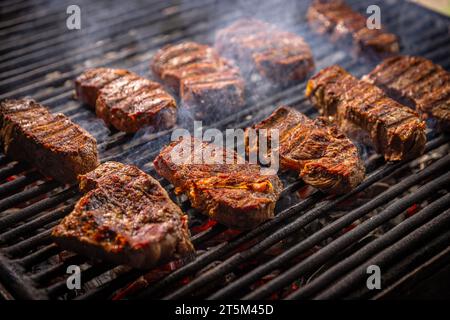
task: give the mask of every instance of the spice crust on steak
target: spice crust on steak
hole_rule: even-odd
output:
[[[53,114],[45,107],[30,99],[22,99],[20,100],[5,100],[0,103],[0,138],[5,154],[16,160],[30,163],[38,169],[44,176],[53,178],[61,183],[72,183],[76,181],[78,175],[85,173],[95,168],[98,164],[97,141],[85,130],[62,114]]]
[[[348,134],[355,134],[355,129],[359,129],[369,138],[371,143],[376,150],[384,155],[385,159],[391,161],[402,160],[414,158],[422,154],[425,148],[426,138],[425,130],[426,126],[415,111],[391,99],[378,87],[357,79],[339,66],[335,65],[326,68],[310,79],[307,85],[306,95],[324,116],[329,116],[334,118],[340,128]]]
[[[278,150],[271,150],[279,153],[281,168],[297,171],[302,179],[308,184],[325,192],[335,194],[341,194],[351,191],[365,178],[365,169],[356,147],[335,125],[331,124],[324,118],[312,120],[294,109],[286,106],[280,106],[269,117],[250,128],[258,131],[263,130],[278,130],[279,138]],[[251,146],[247,135],[247,151],[257,151],[259,146],[256,139]]]
[[[215,147],[208,143],[191,138],[183,138],[178,141],[172,143],[163,149],[154,162],[155,168],[159,174],[171,182],[175,187],[177,193],[183,193],[187,195],[193,207],[198,209],[203,213],[223,224],[231,228],[240,229],[249,229],[273,217],[275,204],[280,195],[282,187],[281,182],[276,175],[262,175],[260,166],[244,162],[237,162],[237,154],[233,151]],[[215,159],[217,150],[221,150],[216,163],[194,163],[195,152],[206,154],[208,159]],[[234,160],[232,164],[225,163],[226,154]]]
[[[87,193],[77,202],[73,211],[61,221],[59,225],[54,228],[52,235],[55,241],[64,248],[75,251],[95,259],[100,259],[119,264],[125,264],[136,268],[147,269],[173,259],[177,259],[189,254],[194,250],[190,238],[188,227],[188,218],[181,210],[169,197],[167,193],[156,180],[136,167],[115,162],[107,162],[102,164],[96,169],[80,177],[80,190]]]
[[[424,119],[431,118],[437,120],[438,127],[445,131],[450,131],[450,73],[440,66],[425,58],[413,56],[397,56],[386,59],[381,63],[371,72],[362,79],[367,82],[375,85],[379,87],[394,99],[411,107],[421,114]]]

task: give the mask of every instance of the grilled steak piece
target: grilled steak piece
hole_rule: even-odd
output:
[[[5,154],[16,160],[28,162],[35,166],[42,174],[63,183],[71,183],[76,181],[77,176],[93,169],[98,165],[98,157],[96,140],[86,131],[62,114],[52,114],[43,106],[30,99],[6,100],[0,103],[0,136]]]
[[[218,51],[222,55],[236,61],[240,68],[246,72],[250,72],[255,69],[260,75],[277,83],[285,84],[297,80],[303,80],[308,74],[314,70],[314,62],[311,50],[303,38],[292,33],[281,30],[274,26],[264,22],[254,19],[243,19],[235,22],[229,26],[217,32],[216,36],[215,47]]]
[[[312,28],[320,33],[326,33],[331,34],[333,39],[340,42],[345,41],[353,42],[359,50],[372,52],[383,55],[395,53],[399,52],[399,44],[397,36],[382,29],[367,29],[367,18],[361,14],[355,11],[342,0],[314,0],[308,10],[307,17]]]
[[[401,160],[413,158],[423,153],[426,141],[425,128],[425,123],[421,121],[417,113],[409,108],[391,99],[378,87],[357,79],[340,67],[335,65],[324,69],[310,79],[307,85],[306,95],[321,112],[324,116],[331,116],[335,118],[339,127],[349,135],[355,137],[355,132],[362,131],[377,151],[383,154],[386,160]]]
[[[273,217],[275,204],[280,195],[282,187],[281,182],[276,175],[262,175],[259,166],[237,161],[238,157],[234,151],[224,149],[220,151],[213,145],[191,138],[183,138],[180,140],[172,143],[162,150],[154,162],[157,172],[173,184],[177,193],[185,193],[191,201],[192,206],[210,217],[231,228],[242,229],[249,229]],[[195,154],[205,155],[203,163],[195,163]],[[224,160],[228,152],[228,158],[235,160],[233,164],[227,164]]]
[[[173,259],[177,259],[193,251],[188,228],[188,217],[172,202],[167,193],[154,178],[133,166],[114,162],[106,162],[93,171],[80,177],[80,189],[87,193],[80,199],[71,213],[63,219],[61,223],[53,229],[52,235],[55,241],[64,248],[80,253],[93,258],[129,265],[136,268],[146,269]]]
[[[442,130],[450,131],[450,73],[438,65],[427,59],[421,57],[407,56],[398,56],[386,59],[381,63],[369,74],[362,79],[379,87],[393,98],[415,109],[422,114],[423,118],[435,118]]]
[[[144,127],[149,127],[156,131],[166,129],[175,125],[176,121],[176,103],[172,96],[163,90],[160,84],[143,78],[133,73],[126,70],[117,69],[97,68],[88,70],[77,78],[75,82],[77,95],[78,99],[95,107],[97,116],[101,118],[109,125],[111,125],[118,130],[129,133],[133,133]]]
[[[185,42],[179,44],[166,46],[158,51],[155,55],[152,62],[152,69],[155,74],[174,91],[178,93],[182,101],[184,107],[194,112],[196,118],[203,118],[207,113],[216,112],[225,114],[233,110],[237,110],[245,104],[244,97],[244,82],[240,75],[239,70],[228,61],[220,57],[214,49],[205,45],[193,42]]]
[[[331,125],[325,118],[319,118],[313,121],[301,113],[287,106],[281,106],[266,119],[251,128],[257,131],[264,130],[279,130],[279,141],[278,152],[282,169],[296,170],[302,179],[308,184],[325,192],[335,194],[341,194],[352,190],[364,179],[365,169],[356,147],[344,134],[339,131],[335,125]],[[247,147],[249,151],[258,151],[258,140],[250,142],[247,135]]]
[[[86,104],[94,108],[95,108],[97,98],[101,89],[108,84],[117,79],[129,75],[133,75],[130,71],[122,69],[102,68],[95,68],[87,70],[75,79],[75,87],[76,95],[77,99]]]

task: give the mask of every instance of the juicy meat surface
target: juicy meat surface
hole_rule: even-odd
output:
[[[426,143],[425,124],[415,111],[391,99],[379,88],[366,82],[357,79],[340,67],[336,65],[324,69],[308,81],[306,95],[323,115],[333,117],[337,122],[339,127],[349,135],[355,137],[355,132],[363,132],[376,150],[384,155],[385,159],[390,161],[410,159],[422,154]]]
[[[183,138],[180,140],[172,143],[163,149],[154,162],[156,171],[173,184],[177,193],[185,193],[190,200],[193,207],[198,209],[203,213],[223,224],[231,228],[242,229],[249,229],[273,217],[275,204],[280,195],[282,187],[281,180],[275,175],[262,175],[258,165],[248,164],[245,160],[241,163],[237,162],[237,154],[233,151],[229,151],[225,149],[218,149],[213,145],[191,138]],[[195,154],[204,154],[203,163],[194,161],[196,158]],[[232,164],[228,164],[223,161],[227,154],[230,158],[235,160]],[[212,161],[213,158],[220,161]]]
[[[99,68],[87,70],[75,80],[77,96],[80,101],[90,104],[96,111],[97,116],[103,119],[109,125],[111,125],[118,130],[129,133],[133,133],[144,127],[152,128],[154,131],[166,129],[175,125],[176,121],[176,103],[173,97],[168,94],[158,83],[145,79],[133,73],[126,70],[118,69]]]
[[[281,106],[266,119],[251,128],[257,131],[264,130],[279,130],[279,146],[277,147],[282,169],[296,170],[306,183],[323,191],[334,194],[341,194],[352,190],[364,179],[365,173],[364,164],[360,158],[356,147],[344,134],[339,131],[335,125],[331,125],[325,118],[319,118],[313,121],[301,113],[289,107]],[[256,140],[249,144],[251,140],[247,138],[247,149],[253,151],[258,150],[258,144]]]
[[[240,75],[240,71],[227,60],[220,57],[214,49],[208,46],[193,42],[184,42],[179,44],[165,46],[156,53],[153,59],[151,67],[153,71],[166,85],[179,94],[184,107],[194,111],[197,118],[204,117],[207,113],[212,111],[219,112],[225,112],[238,109],[245,104],[244,97],[244,82]]]
[[[370,73],[362,78],[364,80],[379,87],[393,98],[415,109],[422,114],[423,118],[432,118],[436,119],[441,129],[446,131],[450,131],[450,73],[440,66],[425,58],[412,56],[397,56],[386,59],[381,63]]]
[[[98,164],[97,144],[95,139],[86,131],[62,114],[51,114],[47,108],[30,99],[22,99],[20,100],[5,100],[0,103],[0,136],[5,154],[16,160],[28,162],[35,166],[44,176],[51,177],[62,183],[71,183],[76,181],[78,175],[93,170]]]
[[[80,176],[80,190],[87,193],[77,202],[73,211],[62,220],[60,224],[53,229],[52,235],[55,241],[64,248],[75,251],[95,259],[100,259],[119,264],[125,264],[136,268],[147,269],[159,264],[180,258],[194,250],[191,242],[188,227],[188,218],[176,204],[172,202],[167,193],[156,180],[136,167],[115,162],[106,162],[87,174]]]
[[[215,47],[220,54],[237,62],[241,69],[250,72],[255,69],[259,74],[275,82],[283,84],[298,80],[303,80],[308,74],[314,70],[314,62],[311,50],[302,37],[289,32],[284,31],[270,24],[254,19],[241,19],[227,27],[218,31],[216,35]]]
[[[356,44],[360,50],[367,50],[381,54],[390,54],[399,52],[400,48],[397,36],[382,29],[367,29],[367,17],[355,11],[342,0],[314,0],[308,10],[307,17],[313,29],[321,33],[330,33],[336,41],[349,40]]]

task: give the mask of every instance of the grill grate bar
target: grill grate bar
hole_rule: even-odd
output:
[[[145,27],[142,27],[143,31],[140,35],[141,39],[136,39],[128,34],[124,35],[105,45],[103,42],[97,42],[87,47],[80,48],[80,44],[75,41],[69,45],[74,47],[71,55],[63,59],[56,59],[53,55],[49,56],[49,52],[54,52],[55,48],[44,46],[45,50],[33,51],[29,54],[19,56],[0,64],[0,69],[6,70],[5,74],[0,78],[4,79],[0,83],[0,87],[13,84],[20,80],[45,75],[45,71],[49,72],[69,69],[71,65],[85,61],[102,55],[106,52],[112,52],[120,50],[128,46],[135,46],[137,41],[143,41],[159,35],[158,30],[153,29],[145,31]],[[170,19],[174,20],[174,26],[168,25],[166,32],[172,32],[180,29],[181,26],[177,23],[175,17],[181,14],[177,12]],[[165,17],[155,16],[153,23],[162,22]],[[15,69],[16,64],[25,64],[25,66]],[[65,42],[60,45],[67,50],[67,43]],[[198,5],[188,9],[194,11],[198,8]],[[149,23],[153,21],[147,19],[141,22]],[[145,52],[136,50],[134,54]],[[27,47],[24,51],[30,50]]]
[[[82,256],[76,255],[71,255],[73,256],[66,257],[63,262],[54,265],[38,273],[36,273],[30,276],[31,280],[37,283],[44,283],[49,281],[53,278],[66,272],[67,265],[80,265],[85,262]]]
[[[361,291],[361,296],[368,296],[374,299],[379,299],[384,298],[384,294],[388,296],[400,286],[409,280],[418,281],[416,280],[424,275],[418,272],[427,269],[434,264],[439,264],[440,261],[445,260],[443,263],[448,265],[450,249],[448,245],[450,242],[450,234],[447,232],[443,232],[442,234],[431,240],[427,240],[422,246],[415,250],[402,261],[396,263],[393,267],[389,268],[385,276],[385,282],[389,284],[389,287],[383,290],[383,292],[373,296],[373,292],[370,293]],[[415,269],[404,276],[402,276],[408,268],[415,267]]]
[[[54,31],[54,25],[64,25],[67,18],[66,9],[69,4],[59,3],[57,8],[44,8],[41,10],[34,10],[33,14],[15,17],[12,19],[1,21],[0,26],[0,36],[5,37],[8,39],[13,39],[20,40],[17,35],[32,29],[38,34],[44,31],[50,32]],[[77,3],[86,11],[95,12],[102,8],[96,3],[87,4],[89,3]]]
[[[374,217],[358,226],[317,252],[313,254],[298,264],[287,271],[281,276],[275,279],[267,284],[260,287],[244,297],[244,299],[260,299],[266,297],[275,291],[291,283],[301,275],[324,262],[335,254],[364,236],[377,227],[399,214],[418,201],[424,200],[431,195],[450,183],[450,173],[447,173],[424,185],[413,194],[409,195],[394,203]],[[383,194],[390,192],[409,179],[407,178],[401,182]],[[448,166],[450,159],[447,155],[445,164]],[[431,171],[432,165],[421,172]],[[298,244],[288,251],[294,250],[302,244]],[[378,203],[377,207],[384,203],[380,201],[375,201]],[[393,199],[387,196],[388,201]],[[378,197],[379,200],[384,197]],[[368,205],[374,202],[370,201]],[[373,206],[370,210],[374,210]],[[405,191],[405,189],[398,191]]]
[[[432,242],[425,243],[424,247],[417,251],[417,246],[425,241],[438,232],[441,232],[450,226],[450,210],[446,210],[446,211],[412,232],[402,239],[395,243],[366,262],[364,265],[377,264],[382,268],[392,261],[394,261],[405,254],[409,251],[414,250],[415,254],[419,255],[424,255],[424,252],[434,251],[433,248],[435,244]],[[331,288],[329,293],[324,293],[317,296],[317,298],[322,299],[330,298],[342,292],[343,293],[349,289],[348,284],[343,280],[349,280],[357,282],[360,277],[361,279],[361,269],[357,269],[341,280],[340,280]],[[443,245],[448,247],[448,244],[450,240],[450,233],[446,232],[436,239],[440,249]],[[394,271],[397,275],[402,273],[411,266],[411,259],[406,259],[404,265],[402,262],[400,270]],[[388,280],[389,278],[393,278],[393,275],[385,274],[384,280]]]
[[[59,185],[57,182],[51,181],[49,182],[45,182],[42,184],[23,191],[10,196],[1,200],[0,201],[0,211],[3,211],[7,209],[12,207],[17,204],[26,202],[26,201],[38,196],[46,193],[58,187]]]
[[[145,9],[151,8],[156,10],[150,12],[151,17],[155,16],[159,10],[162,10],[168,7],[166,2],[161,5],[156,5],[152,3],[139,8],[142,10],[129,10],[128,6],[126,8],[130,14],[123,14],[119,17],[109,16],[105,13],[104,19],[106,23],[103,25],[97,22],[93,26],[82,29],[77,35],[75,35],[65,32],[61,34],[59,29],[55,28],[50,30],[45,30],[32,36],[24,37],[20,38],[19,36],[9,38],[1,52],[10,52],[2,55],[3,59],[13,57],[15,57],[10,53],[15,51],[19,55],[23,55],[24,52],[32,52],[41,48],[51,47],[55,49],[63,49],[57,44],[66,43],[71,41],[75,42],[83,37],[94,35],[91,40],[96,41],[101,36],[107,36],[112,35],[113,29],[110,27],[118,26],[126,21],[130,29],[137,24],[135,23],[142,23],[144,17],[144,13],[149,14]],[[102,10],[96,10],[97,13],[104,11]],[[71,48],[72,44],[67,48]]]
[[[37,218],[33,220],[20,225],[17,227],[2,234],[0,238],[6,241],[17,238],[22,235],[28,232],[31,232],[57,219],[59,220],[72,211],[74,205],[69,205],[59,209],[55,210],[42,215]],[[72,202],[76,202],[74,198]]]
[[[18,212],[14,212],[14,214],[9,214],[0,218],[0,230],[7,228],[13,224],[24,220],[46,209],[56,205],[74,196],[77,192],[76,187],[71,187],[61,192],[51,196],[36,203],[30,206],[25,208]],[[5,242],[4,234],[0,234],[0,243]]]
[[[60,252],[60,248],[55,244],[53,243],[49,245],[42,248],[41,248],[35,252],[32,253],[19,260],[16,261],[25,268],[30,268],[31,266],[43,261]]]
[[[18,174],[24,170],[26,169],[26,165],[25,165],[22,163],[14,162],[0,169],[0,180],[3,180],[11,176]]]
[[[360,250],[334,266],[321,275],[316,279],[302,287],[302,288],[287,298],[291,299],[304,299],[316,294],[331,284],[337,283],[337,278],[357,267],[362,263],[380,251],[398,242],[405,236],[430,220],[450,206],[450,193],[435,201],[410,218],[391,229],[382,237],[375,240]],[[410,242],[407,247],[414,246],[414,242]],[[350,281],[354,283],[355,281]]]
[[[2,250],[5,254],[13,256],[16,255],[23,254],[29,250],[41,245],[47,244],[51,241],[50,236],[52,230],[47,230],[36,235],[30,237],[17,243]]]
[[[91,267],[86,270],[82,271],[81,275],[85,283],[90,280],[104,273],[113,268],[113,265],[106,264],[102,264],[100,265],[96,265],[95,267]],[[65,292],[67,288],[66,280],[62,280],[54,284],[46,289],[47,292],[50,297],[56,297],[61,294]]]
[[[4,183],[0,185],[0,197],[5,197],[3,196],[8,195],[12,192],[20,189],[24,187],[33,183],[42,178],[42,176],[35,171],[31,171],[33,172],[27,172],[25,176],[21,176],[9,182]]]

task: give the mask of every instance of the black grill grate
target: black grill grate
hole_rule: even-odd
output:
[[[304,198],[297,195],[305,186],[291,176],[282,174],[285,188],[274,219],[246,233],[236,234],[219,225],[195,233],[204,219],[189,207],[185,199],[176,199],[191,216],[194,244],[199,250],[196,258],[182,266],[171,265],[147,273],[104,264],[92,264],[82,257],[60,250],[50,239],[51,228],[72,209],[79,195],[75,186],[66,187],[45,180],[32,168],[0,156],[0,283],[0,293],[6,298],[76,299],[121,297],[126,286],[130,297],[171,298],[191,297],[220,298],[306,298],[383,297],[412,273],[422,269],[426,261],[448,256],[450,215],[448,211],[450,178],[449,173],[448,137],[429,130],[426,154],[419,159],[403,163],[385,163],[377,156],[367,159],[368,177],[356,190],[338,198],[329,198],[317,191]],[[210,43],[215,30],[244,15],[256,16],[281,25],[303,36],[312,47],[318,69],[338,62],[358,77],[369,71],[375,62],[352,56],[347,50],[311,32],[305,23],[305,14],[309,1],[230,1],[131,1],[124,6],[104,1],[78,1],[82,11],[82,30],[69,32],[65,27],[66,9],[74,1],[4,1],[0,4],[2,45],[0,49],[0,99],[31,96],[56,112],[62,112],[91,132],[98,139],[102,160],[118,160],[135,164],[157,177],[150,162],[170,137],[170,131],[133,137],[110,131],[97,120],[94,114],[72,99],[72,80],[87,67],[107,65],[129,69],[151,78],[148,68],[149,59],[157,48],[168,43],[188,39]],[[450,69],[450,20],[403,1],[370,1],[381,6],[383,23],[401,38],[404,53],[422,55]],[[305,82],[285,88],[274,88],[266,84],[253,83],[246,108],[235,114],[208,125],[217,129],[243,128],[265,117],[279,104],[289,104],[311,116],[317,114],[304,97]],[[382,283],[391,290],[372,292],[365,287],[366,265],[377,264],[386,272]],[[67,290],[65,269],[71,264],[82,265],[84,288],[78,292]],[[413,207],[418,206],[417,213],[405,220],[392,222]],[[364,1],[349,1],[354,8],[362,11],[369,4]],[[375,193],[361,204],[354,205],[365,193]],[[393,180],[389,187],[380,191],[377,186]],[[330,219],[337,210],[346,211],[343,215]],[[159,177],[168,191],[174,188]],[[281,246],[281,252],[271,253]],[[293,284],[302,288],[294,291]]]

